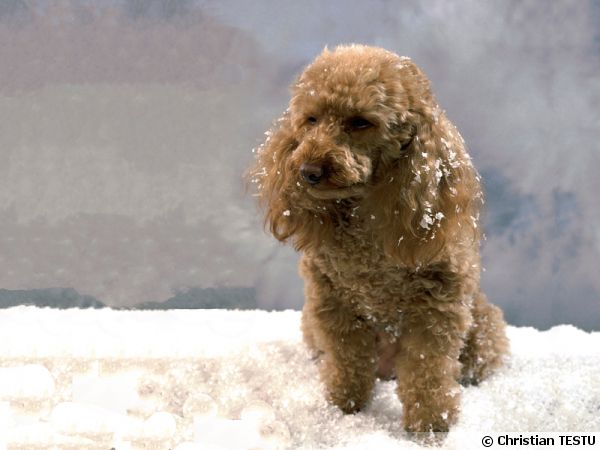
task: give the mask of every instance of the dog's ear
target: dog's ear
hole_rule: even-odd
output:
[[[266,134],[265,142],[256,150],[256,158],[254,166],[250,168],[246,175],[248,183],[256,186],[256,194],[260,205],[264,211],[264,225],[279,241],[284,242],[291,240],[296,250],[305,250],[321,242],[331,236],[335,228],[335,221],[326,208],[316,209],[307,208],[302,206],[305,197],[299,184],[297,167],[294,166],[293,152],[299,145],[296,132],[291,122],[289,112],[286,112]]]
[[[391,128],[396,140],[392,145],[394,157],[384,158],[379,182],[374,188],[369,202],[374,218],[374,225],[378,225],[384,251],[402,263],[417,266],[431,262],[450,241],[477,242],[479,236],[478,225],[479,209],[483,201],[478,175],[466,151],[464,142],[458,131],[441,110],[432,96],[427,78],[412,62],[403,60],[400,71],[398,92],[403,92],[395,123]]]
[[[290,172],[289,156],[298,145],[290,120],[289,113],[286,112],[273,126],[270,130],[265,133],[266,139],[255,151],[255,163],[246,174],[247,181],[256,186],[256,194],[260,206],[264,209],[265,217],[265,227],[280,241],[285,241],[292,235],[298,226],[296,214],[292,214],[287,188],[286,177],[292,176]]]

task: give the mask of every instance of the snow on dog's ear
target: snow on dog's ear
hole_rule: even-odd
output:
[[[265,226],[280,241],[286,241],[300,224],[298,223],[297,214],[292,214],[289,198],[288,178],[292,176],[288,157],[298,145],[290,121],[289,113],[286,112],[266,134],[265,142],[256,151],[256,158],[255,163],[246,174],[247,179],[256,186],[259,203],[265,213]]]
[[[397,85],[391,89],[400,98],[390,103],[396,105],[397,112],[390,130],[395,139],[392,145],[395,157],[385,163],[380,183],[373,190],[369,203],[385,252],[402,263],[417,266],[432,261],[448,241],[454,238],[478,239],[477,221],[482,198],[478,176],[465,149],[464,142],[457,130],[438,106],[431,92],[429,81],[422,71],[408,59],[403,58],[396,67],[397,71],[391,83]]]

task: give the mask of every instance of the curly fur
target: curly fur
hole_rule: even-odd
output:
[[[321,356],[321,373],[330,400],[348,414],[360,410],[369,399],[377,375],[384,378],[397,377],[397,391],[404,408],[403,421],[406,431],[445,431],[456,421],[460,400],[459,380],[478,382],[500,365],[508,349],[502,312],[486,300],[479,287],[480,267],[478,218],[483,199],[478,176],[465,149],[463,139],[433,98],[426,75],[409,59],[378,48],[355,45],[326,50],[307,67],[292,88],[290,106],[268,134],[249,174],[258,187],[258,198],[265,211],[265,224],[279,241],[289,241],[302,253],[300,271],[306,282],[302,324],[305,342]],[[316,180],[306,176],[306,167],[318,167]]]

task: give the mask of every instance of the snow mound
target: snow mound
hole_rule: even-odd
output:
[[[301,340],[299,312],[196,310],[152,311],[64,310],[18,307],[0,311],[0,449],[66,448],[124,450],[142,448],[189,450],[205,449],[364,448],[393,449],[422,448],[401,430],[401,405],[394,392],[394,382],[378,382],[371,403],[357,415],[345,415],[326,402],[316,367]],[[600,333],[586,333],[571,326],[559,326],[543,332],[530,328],[508,328],[513,353],[506,367],[479,386],[464,388],[461,418],[439,448],[464,450],[463,436],[513,431],[552,431],[591,432],[600,429]]]

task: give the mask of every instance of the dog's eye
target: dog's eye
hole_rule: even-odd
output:
[[[373,123],[362,117],[351,117],[347,122],[347,128],[351,131],[360,131],[365,130],[374,126]]]
[[[309,116],[306,120],[307,123],[311,125],[313,125],[317,123],[317,118],[313,116]]]

